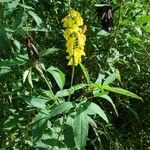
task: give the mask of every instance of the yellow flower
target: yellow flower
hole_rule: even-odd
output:
[[[84,25],[81,31],[83,34],[86,32],[87,28],[87,27],[88,26]]]
[[[70,10],[69,15],[72,17],[77,17],[75,16],[80,15],[80,13],[74,10]]]
[[[85,45],[86,37],[84,34],[78,33],[78,44],[81,45],[79,44],[84,45]]]
[[[66,47],[74,47],[75,39],[74,37],[71,37],[67,39]]]
[[[70,37],[72,33],[72,29],[66,29],[64,33],[64,37],[66,40]]]
[[[75,11],[76,10],[71,10],[69,13],[71,17],[72,15],[73,20],[75,21],[78,26],[84,25],[83,24],[83,20],[79,12]]]
[[[76,48],[75,51],[74,56],[77,57],[81,57],[82,55],[85,56],[85,55],[84,51],[79,48]]]
[[[61,21],[65,22],[63,24],[63,26],[67,28],[72,27],[73,24],[74,26],[74,22],[75,23],[73,19],[68,16],[68,17],[65,18]]]
[[[86,36],[84,34],[87,29],[86,26],[83,26],[83,28],[79,27],[83,25],[83,20],[79,12],[78,12],[74,10],[70,10],[68,15],[62,20],[63,24],[63,28],[64,26],[66,29],[64,33],[64,38],[65,38],[67,42],[66,41],[66,46],[67,50],[66,50],[69,56],[67,56],[68,61],[69,59],[68,65],[72,65],[76,66],[81,63],[81,56],[85,56],[84,49],[86,38]]]

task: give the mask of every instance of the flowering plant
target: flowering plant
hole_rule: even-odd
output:
[[[66,29],[64,33],[64,38],[65,38],[67,42],[66,41],[66,46],[67,50],[66,50],[69,55],[67,57],[68,61],[69,59],[68,65],[76,66],[81,63],[81,57],[82,55],[85,56],[84,48],[86,39],[86,36],[84,34],[86,30],[86,26],[83,26],[83,19],[78,11],[72,10],[70,10],[68,15],[62,20],[63,24],[63,27],[67,28]]]

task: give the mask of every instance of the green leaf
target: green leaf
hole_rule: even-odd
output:
[[[0,0],[0,3],[9,2],[14,1],[12,0]]]
[[[69,89],[65,89],[61,91],[58,91],[56,94],[57,97],[64,97],[69,96],[69,95],[74,93],[76,91],[84,88],[88,85],[86,84],[80,84],[73,86]]]
[[[41,55],[44,56],[49,56],[47,55],[52,54],[60,50],[60,49],[53,47],[48,49],[47,49],[41,52]]]
[[[52,149],[52,146],[54,150],[60,150],[58,149],[65,150],[65,146],[64,145],[60,140],[56,139],[42,139],[36,143],[38,145],[35,145],[39,148],[38,149],[42,150],[40,149],[44,150],[42,149],[48,150]]]
[[[89,126],[88,117],[85,111],[84,112],[77,114],[77,115],[74,119],[73,126],[74,138],[76,146],[76,147],[78,150],[82,150],[86,145],[86,141],[87,139]]]
[[[30,11],[32,10],[28,11],[28,14],[32,16],[37,24],[37,26],[41,26],[40,25],[42,22],[41,18],[36,14],[32,11]]]
[[[92,102],[91,102],[87,108],[86,111],[87,114],[92,115],[98,114],[100,117],[108,123],[108,121],[107,117],[105,113],[101,108],[99,108],[101,107],[96,104]]]
[[[35,141],[39,140],[42,136],[44,131],[45,131],[47,123],[47,119],[48,111],[46,110],[44,111],[42,111],[37,114],[34,120],[35,120],[32,127],[32,132],[33,140]]]
[[[20,50],[21,46],[19,41],[15,40],[14,39],[14,44],[18,50]]]
[[[14,0],[10,3],[8,3],[8,9],[11,9],[17,7],[18,3],[19,5],[20,0]]]
[[[129,112],[130,110],[131,114],[133,114],[139,123],[140,121],[139,117],[137,113],[134,109],[127,105],[124,106],[128,109]]]
[[[98,84],[100,84],[101,86],[102,82],[102,81],[104,78],[106,76],[100,73],[98,76],[98,77],[95,83]]]
[[[16,15],[17,15],[17,16],[14,21],[14,29],[19,29],[24,26],[28,18],[28,15],[23,13],[25,12],[23,10],[19,10],[21,11],[18,11]],[[5,29],[9,30],[9,32],[14,32],[16,31],[8,28]],[[18,45],[21,43],[17,44],[14,43],[18,49]],[[21,48],[21,44],[19,47]]]
[[[68,89],[63,89],[65,90],[58,91],[55,96],[58,97],[64,97],[69,96],[69,95],[74,93],[75,92]]]
[[[97,35],[98,36],[107,36],[111,34],[105,31],[106,30],[102,30],[98,32]]]
[[[48,30],[47,29],[43,27],[39,27],[37,26],[36,28],[28,27],[28,30],[26,27],[22,27],[21,29],[15,31],[19,32],[24,31],[25,32],[29,31],[32,32],[30,31],[35,32],[48,32]]]
[[[4,130],[10,130],[17,125],[18,121],[18,117],[13,116],[9,116],[7,120],[4,122],[3,127]]]
[[[136,20],[135,25],[140,25],[138,26],[145,24],[143,23],[147,23],[150,22],[150,16],[143,16],[141,17],[140,17]]]
[[[89,82],[90,84],[90,77],[88,72],[84,65],[80,63],[80,66],[84,74],[88,84]]]
[[[47,102],[43,99],[41,98],[32,97],[34,98],[25,98],[25,102],[30,105],[34,107],[42,109],[46,107],[45,103]]]
[[[28,81],[31,87],[33,88],[32,75],[32,68],[29,68],[28,79]]]
[[[103,84],[104,85],[105,84],[109,84],[113,82],[117,77],[115,73],[111,74],[105,79],[105,80]]]
[[[50,67],[46,70],[50,73],[51,73],[55,80],[61,90],[63,89],[65,82],[65,76],[63,72],[62,72],[58,69],[52,66]]]
[[[150,33],[150,27],[146,26],[141,27],[147,32]]]
[[[54,99],[54,96],[52,92],[53,91],[40,89],[41,95],[45,97],[49,97],[47,98],[50,100]]]
[[[142,31],[140,27],[135,27],[135,28],[138,33],[138,34],[142,36]]]
[[[116,69],[115,72],[118,80],[121,82],[121,77],[120,73],[118,69]]]
[[[8,66],[6,67],[10,66],[8,67],[14,66],[18,66],[22,65],[26,63],[26,60],[23,58],[19,57],[15,57],[15,58],[12,59],[12,58],[8,60],[0,60],[0,67],[3,66]]]
[[[64,102],[60,104],[52,109],[49,114],[47,118],[49,119],[50,118],[55,116],[59,114],[62,114],[68,112],[72,107],[73,109],[73,103],[71,102]]]
[[[97,120],[94,121],[89,115],[88,117],[88,121],[91,126],[95,128],[97,128],[97,125],[95,121]]]
[[[65,123],[63,132],[64,136],[64,142],[67,147],[73,149],[74,146],[75,148],[75,143],[73,133],[73,123],[74,119],[72,117],[68,116],[66,120],[66,123]]]
[[[24,71],[23,74],[23,84],[25,82],[28,75],[30,71],[29,69],[28,69]]]
[[[19,4],[20,7],[31,10],[33,10],[35,9],[30,6],[25,5],[21,4]]]
[[[142,99],[142,98],[131,92],[121,88],[115,87],[110,87],[110,86],[105,84],[105,85],[102,86],[103,89],[106,90],[116,93],[128,96],[133,98]]]
[[[2,68],[0,65],[0,76],[1,82],[3,77],[5,77],[3,78],[7,77],[7,73],[9,75],[11,72],[11,68],[6,66],[2,66]],[[0,60],[0,62],[1,62],[1,61]]]
[[[112,0],[112,2],[116,5],[117,4],[117,0]]]
[[[111,97],[108,96],[108,95],[97,92],[96,93],[95,91],[94,96],[103,98],[104,99],[108,100],[108,102],[110,102],[115,111],[115,112],[118,117],[118,113],[116,109],[115,105],[112,100]]]
[[[95,7],[99,7],[110,6],[109,4],[95,4]]]
[[[142,39],[138,37],[131,35],[133,36],[131,36],[128,38],[134,41],[134,42],[138,42],[142,41]]]

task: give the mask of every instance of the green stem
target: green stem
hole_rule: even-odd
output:
[[[93,130],[96,136],[99,143],[99,146],[101,150],[103,150],[103,148],[101,140],[99,135],[96,129],[95,128],[94,126],[93,129]]]
[[[70,90],[73,85],[74,75],[75,70],[75,66],[73,64],[72,71],[71,79]],[[70,101],[71,95],[71,91],[70,91],[68,99],[68,101]]]
[[[59,103],[58,99],[55,98],[55,94],[53,93],[52,88],[50,82],[47,77],[43,74],[42,75],[42,76],[46,83],[49,89],[53,96],[54,100],[55,103],[58,104],[59,104]]]

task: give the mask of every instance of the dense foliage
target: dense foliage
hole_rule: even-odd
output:
[[[95,4],[102,2],[94,0],[83,0],[59,0],[0,0],[0,94],[0,148],[10,150],[51,149],[55,150],[60,149],[78,149],[97,150],[101,149],[120,150],[126,149],[135,150],[135,149],[146,150],[150,149],[150,118],[150,103],[149,99],[150,87],[150,48],[150,2],[137,0],[112,0],[111,4],[114,9],[119,6],[117,10],[113,14],[114,23],[112,31],[108,32],[102,29],[100,21],[96,11]],[[83,43],[85,54],[82,58],[82,63],[76,66],[68,66],[66,47],[66,40],[64,36],[65,29],[62,21],[67,15],[71,8],[79,12],[87,29],[83,33],[84,27],[79,33],[86,34],[86,39]]]

